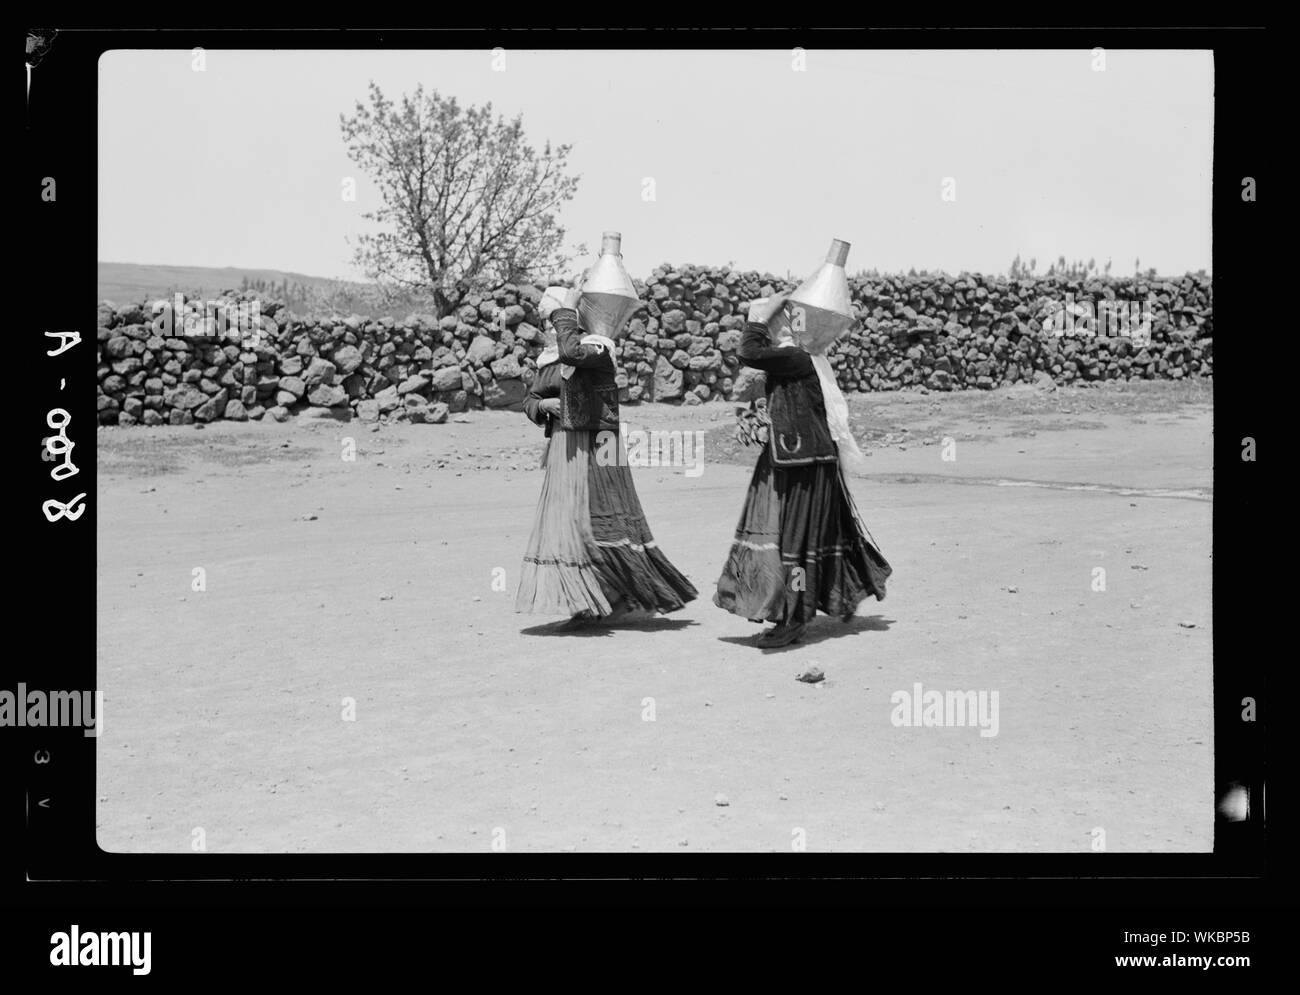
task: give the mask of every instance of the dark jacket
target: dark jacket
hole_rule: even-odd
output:
[[[536,424],[544,427],[546,437],[550,438],[556,419],[542,412],[540,403],[543,399],[561,397],[561,375],[562,365],[558,362],[553,362],[537,370],[528,393],[523,402],[523,408],[527,417]]]
[[[779,466],[803,465],[818,462],[834,462],[837,458],[837,449],[827,424],[824,400],[819,379],[809,354],[799,347],[785,348],[771,347],[767,325],[751,322],[746,327],[738,354],[741,361],[747,366],[765,371],[767,410],[771,422],[768,435],[771,458]]]
[[[584,333],[579,324],[577,310],[562,308],[554,311],[550,317],[556,330],[560,363],[571,368],[562,373],[560,428],[568,430],[617,431],[619,426],[619,408],[614,357],[601,346],[581,343]]]

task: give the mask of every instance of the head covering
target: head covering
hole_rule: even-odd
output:
[[[539,313],[549,305],[544,322],[549,321],[550,312],[557,308],[565,307],[568,287],[553,285],[545,288],[537,308]],[[546,346],[536,359],[536,365],[539,369],[558,361],[559,355],[557,343],[553,341]]]
[[[811,355],[812,363],[821,385],[825,405],[827,425],[838,446],[841,465],[850,472],[864,475],[867,470],[866,458],[858,446],[850,430],[847,403],[837,383],[834,372],[826,355]]]
[[[850,430],[847,404],[839,387],[826,352],[840,335],[855,322],[844,265],[851,244],[839,239],[833,239],[826,258],[819,268],[789,295],[784,310],[794,338],[810,355],[822,389],[828,427],[839,448],[841,466],[853,473],[866,473],[866,460]]]
[[[551,304],[551,310],[566,306],[565,299],[570,289],[556,284],[545,288],[538,306],[539,313],[544,305]]]

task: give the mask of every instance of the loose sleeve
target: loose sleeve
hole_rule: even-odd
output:
[[[613,359],[602,346],[595,344],[583,344],[581,340],[583,333],[578,321],[577,310],[560,307],[551,313],[551,319],[556,331],[560,361],[573,367],[594,368],[612,364]]]
[[[541,403],[544,399],[558,396],[559,391],[554,374],[557,367],[552,365],[538,368],[522,404],[525,415],[534,423],[544,427],[550,418],[541,408]]]
[[[769,333],[766,325],[755,322],[748,322],[738,352],[741,362],[747,366],[780,376],[802,376],[814,372],[810,356],[803,349],[773,347],[769,345]]]
[[[538,391],[542,380],[540,372],[535,377],[523,402],[523,411],[530,421],[540,426],[544,426],[548,417],[541,411],[540,404],[543,397]]]

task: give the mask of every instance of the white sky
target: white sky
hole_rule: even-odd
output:
[[[848,270],[923,268],[1004,272],[1015,255],[1038,258],[1040,273],[1057,257],[1113,259],[1116,273],[1131,273],[1135,256],[1167,275],[1211,266],[1212,53],[1109,50],[1104,72],[1095,72],[1089,50],[921,52],[807,51],[805,72],[791,70],[791,51],[508,51],[505,72],[493,71],[491,52],[261,52],[208,50],[204,73],[191,71],[191,52],[110,51],[100,60],[99,257],[102,261],[284,269],[316,276],[357,278],[346,238],[364,228],[359,215],[375,206],[375,189],[347,158],[338,123],[375,80],[391,99],[421,83],[466,103],[490,102],[508,117],[520,111],[529,140],[573,144],[572,168],[582,176],[578,193],[561,214],[572,240],[597,249],[602,229],[621,229],[628,270],[642,279],[659,263],[733,263],[741,268],[805,274],[821,260],[832,236],[852,242]],[[358,179],[357,202],[343,202],[339,186],[346,175]],[[945,176],[956,180],[956,203],[940,199]],[[643,178],[655,178],[656,201],[642,200]]]

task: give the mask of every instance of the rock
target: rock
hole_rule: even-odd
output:
[[[723,352],[733,352],[738,349],[742,338],[742,333],[738,330],[726,330],[718,333],[716,340],[716,347]]]
[[[341,348],[335,350],[332,357],[333,362],[342,374],[351,374],[362,365],[363,359],[361,351],[354,346],[346,345]]]
[[[475,337],[466,351],[466,361],[474,366],[482,366],[488,363],[495,357],[496,343],[493,339],[483,335]]]
[[[492,381],[484,385],[483,392],[484,404],[490,408],[517,410],[522,410],[522,402],[527,393],[527,386],[519,378],[500,381]]]
[[[280,378],[277,397],[282,394],[287,394],[296,400],[301,399],[306,392],[307,388],[305,382],[300,378],[292,376],[288,376]]]
[[[728,797],[722,793],[716,793],[714,799],[714,805],[720,807],[728,807],[730,804]]]
[[[515,359],[511,356],[507,356],[490,364],[491,369],[497,380],[516,379],[522,375],[522,371]]]
[[[281,405],[277,405],[267,409],[267,415],[277,422],[286,422],[291,416],[289,409]]]
[[[193,415],[197,422],[207,422],[219,418],[224,411],[227,400],[226,393],[224,389],[210,397],[202,404],[194,409]]]
[[[430,382],[426,377],[418,375],[412,375],[403,380],[397,388],[398,395],[403,395],[422,392],[429,387]]]
[[[735,376],[730,394],[726,400],[743,403],[765,397],[765,387],[766,381],[764,371],[748,367],[742,367]]]
[[[673,309],[665,312],[662,317],[662,325],[665,330],[673,335],[685,331],[687,317],[685,313],[679,309]]]
[[[824,673],[817,665],[810,665],[799,672],[796,676],[796,680],[806,683],[813,684],[820,682],[824,680]]]
[[[336,372],[336,368],[333,362],[314,356],[302,377],[306,387],[310,388],[322,383],[327,384],[333,384]]]
[[[249,420],[248,412],[244,404],[239,399],[234,399],[227,402],[224,412],[224,416],[227,420],[238,421],[245,421]]]
[[[133,303],[116,308],[114,327],[118,325],[134,325],[142,323],[145,319],[144,311],[141,305]]]
[[[684,377],[682,371],[671,364],[664,356],[660,355],[657,359],[654,373],[653,390],[653,400],[658,401],[671,400],[681,398],[684,391]]]
[[[346,404],[331,406],[312,406],[301,409],[298,417],[308,420],[332,420],[346,422],[352,420],[352,409]]]
[[[132,348],[132,340],[124,336],[119,336],[109,340],[104,348],[105,354],[114,359],[120,359],[130,355]]]
[[[164,404],[169,407],[187,410],[196,408],[208,401],[208,396],[190,384],[182,384],[182,385],[164,392]]]
[[[433,371],[429,382],[433,392],[453,391],[462,389],[462,376],[459,366],[445,366]]]
[[[347,404],[348,396],[345,390],[340,386],[331,386],[322,383],[310,391],[308,395],[308,400],[311,405],[318,407],[333,407]]]

